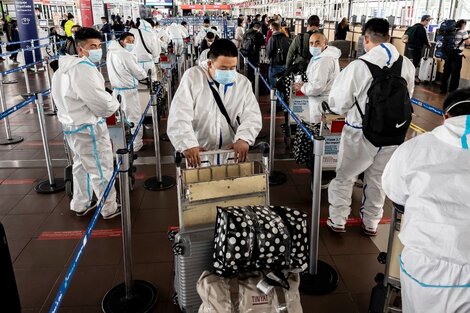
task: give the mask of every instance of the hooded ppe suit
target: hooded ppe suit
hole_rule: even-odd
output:
[[[186,35],[181,28],[182,25],[178,25],[175,23],[170,24],[166,29],[169,36],[169,37],[173,43],[174,47],[174,53],[178,55],[181,55],[183,51],[183,38],[186,38]]]
[[[105,80],[94,64],[85,57],[70,56],[66,55],[59,58],[59,70],[54,73],[51,90],[53,98],[58,110],[57,115],[63,127],[65,137],[73,153],[73,198],[70,204],[71,210],[78,212],[83,212],[89,207],[94,191],[98,199],[101,198],[112,176],[113,170],[113,153],[107,127],[104,118],[113,114],[119,107],[119,102],[105,90]],[[104,217],[117,211],[116,192],[113,186],[101,213]]]
[[[206,36],[208,32],[211,32],[215,34],[213,35],[220,37],[220,34],[215,30],[209,27],[202,27],[195,39],[195,45],[198,46],[199,46]]]
[[[139,100],[139,95],[137,90],[138,80],[142,80],[148,76],[144,69],[140,67],[135,56],[120,45],[118,41],[113,41],[108,48],[107,63],[108,74],[113,90],[113,96],[121,95],[121,104],[128,120],[137,126],[143,112]],[[143,129],[141,128],[134,142],[134,151],[139,151],[143,145],[142,139]]]
[[[301,92],[308,96],[309,102],[310,123],[320,123],[322,114],[321,105],[322,101],[328,101],[328,95],[335,79],[338,75],[340,71],[339,61],[338,60],[341,55],[341,51],[337,48],[329,45],[318,57],[312,57],[308,66],[306,74],[307,74],[308,82],[304,83],[301,89]]]
[[[435,128],[432,132],[417,136],[401,145],[395,152],[384,170],[382,181],[384,191],[392,201],[405,207],[404,220],[401,226],[399,237],[404,246],[401,256],[401,285],[403,313],[415,313],[470,312],[470,195],[468,186],[470,181],[470,152],[468,148],[470,141],[470,115],[453,117],[445,120],[444,125]]]
[[[170,41],[170,39],[166,30],[164,27],[159,27],[154,29],[156,36],[159,41],[162,51],[167,51],[168,45]]]
[[[363,197],[361,216],[366,229],[375,231],[382,216],[385,197],[381,184],[381,177],[385,166],[397,146],[376,147],[365,138],[362,131],[362,118],[355,104],[356,98],[362,112],[365,112],[365,106],[368,99],[367,93],[372,81],[372,76],[366,64],[359,59],[349,64],[338,76],[334,82],[330,92],[328,104],[333,112],[346,116],[346,125],[343,129],[341,139],[336,170],[336,178],[331,181],[328,191],[329,206],[329,219],[338,227],[344,227],[351,210],[352,194],[353,186],[359,174],[364,172]],[[381,67],[387,66],[391,67],[400,55],[392,44],[386,43],[373,48],[361,58]],[[407,58],[403,58],[402,76],[407,82],[409,94],[413,95],[415,69],[412,63]]]
[[[136,56],[139,63],[147,74],[149,69],[153,70],[152,71],[152,76],[155,81],[156,79],[156,74],[155,63],[159,63],[160,56],[161,52],[161,48],[160,43],[157,39],[156,35],[151,26],[147,21],[141,19],[139,29],[130,29],[130,33],[134,35],[135,39],[135,43],[134,48],[132,52]],[[148,52],[145,48],[140,35],[139,31],[140,30],[141,34],[146,46],[151,53]]]
[[[200,65],[188,69],[184,74],[171,104],[168,119],[167,133],[173,145],[177,151],[181,151],[200,146],[209,150],[213,150],[225,148],[239,139],[246,141],[249,145],[253,145],[262,125],[262,119],[259,105],[253,93],[250,80],[237,72],[235,82],[226,85],[216,84],[209,75],[207,61]],[[231,121],[234,132],[219,109],[211,91],[209,84],[217,89]]]

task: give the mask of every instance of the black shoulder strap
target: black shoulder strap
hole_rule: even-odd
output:
[[[147,48],[149,47],[147,47],[142,35],[141,29],[138,29],[139,34],[144,47],[147,52],[152,55],[151,51]]]
[[[390,69],[391,69],[391,71],[394,75],[401,76],[402,67],[403,61],[403,56],[400,55],[399,57],[394,63]]]
[[[378,76],[380,76],[382,72],[382,68],[379,67],[379,66],[372,63],[361,58],[358,59],[362,61],[367,65],[367,66],[369,70],[371,73],[373,79],[374,79]]]
[[[218,106],[218,107],[222,114],[225,118],[228,124],[234,133],[236,133],[236,132],[233,126],[232,126],[230,117],[229,117],[225,107],[219,94],[217,90],[212,86],[210,82],[209,81],[209,86],[212,92]]]

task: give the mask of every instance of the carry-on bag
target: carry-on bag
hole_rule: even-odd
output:
[[[197,284],[197,290],[203,301],[198,313],[280,313],[303,313],[298,289],[300,280],[298,273],[288,273],[288,288],[268,284],[262,272],[249,272],[240,274],[234,277],[229,278],[217,276],[216,274],[206,271],[201,276]]]
[[[18,292],[11,258],[9,250],[5,231],[3,226],[0,222],[0,300],[2,304],[1,307],[11,313],[21,313],[21,308],[20,301]]]
[[[437,72],[437,63],[435,59],[431,56],[430,55],[428,47],[425,52],[425,56],[420,60],[420,66],[419,68],[418,79],[423,82],[431,82],[435,81]]]

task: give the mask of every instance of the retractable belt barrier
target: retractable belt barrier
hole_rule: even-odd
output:
[[[0,120],[2,120],[13,113],[21,109],[34,101],[37,98],[34,96],[32,96],[26,100],[19,103],[14,106],[9,108],[3,112],[0,113]]]
[[[6,46],[14,44],[29,43],[32,41],[38,41],[50,39],[54,37],[55,36],[48,36],[50,37],[46,37],[35,39],[26,40],[13,42],[4,42],[0,43],[1,46]]]
[[[311,139],[313,146],[313,156],[314,162],[312,192],[312,211],[310,236],[309,271],[301,275],[301,279],[300,290],[306,293],[313,294],[324,294],[329,293],[336,289],[339,279],[336,270],[328,264],[318,259],[318,252],[320,219],[321,197],[322,163],[325,143],[324,137],[316,136],[306,128],[297,116],[285,102],[279,92],[271,88],[267,81],[259,72],[259,68],[254,66],[246,57],[242,55],[246,63],[254,69],[257,76],[265,85],[270,92],[271,110],[270,133],[270,162],[274,161],[276,108],[278,102],[292,117],[302,131]],[[271,163],[270,168],[271,172],[273,167]],[[255,78],[255,86],[256,84],[256,76]],[[271,174],[270,176],[270,184],[271,182]]]

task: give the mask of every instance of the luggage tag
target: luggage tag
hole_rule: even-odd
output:
[[[256,286],[258,290],[259,290],[265,294],[268,295],[270,291],[275,287],[273,286],[269,283],[267,278],[262,278],[264,279],[260,280]]]

